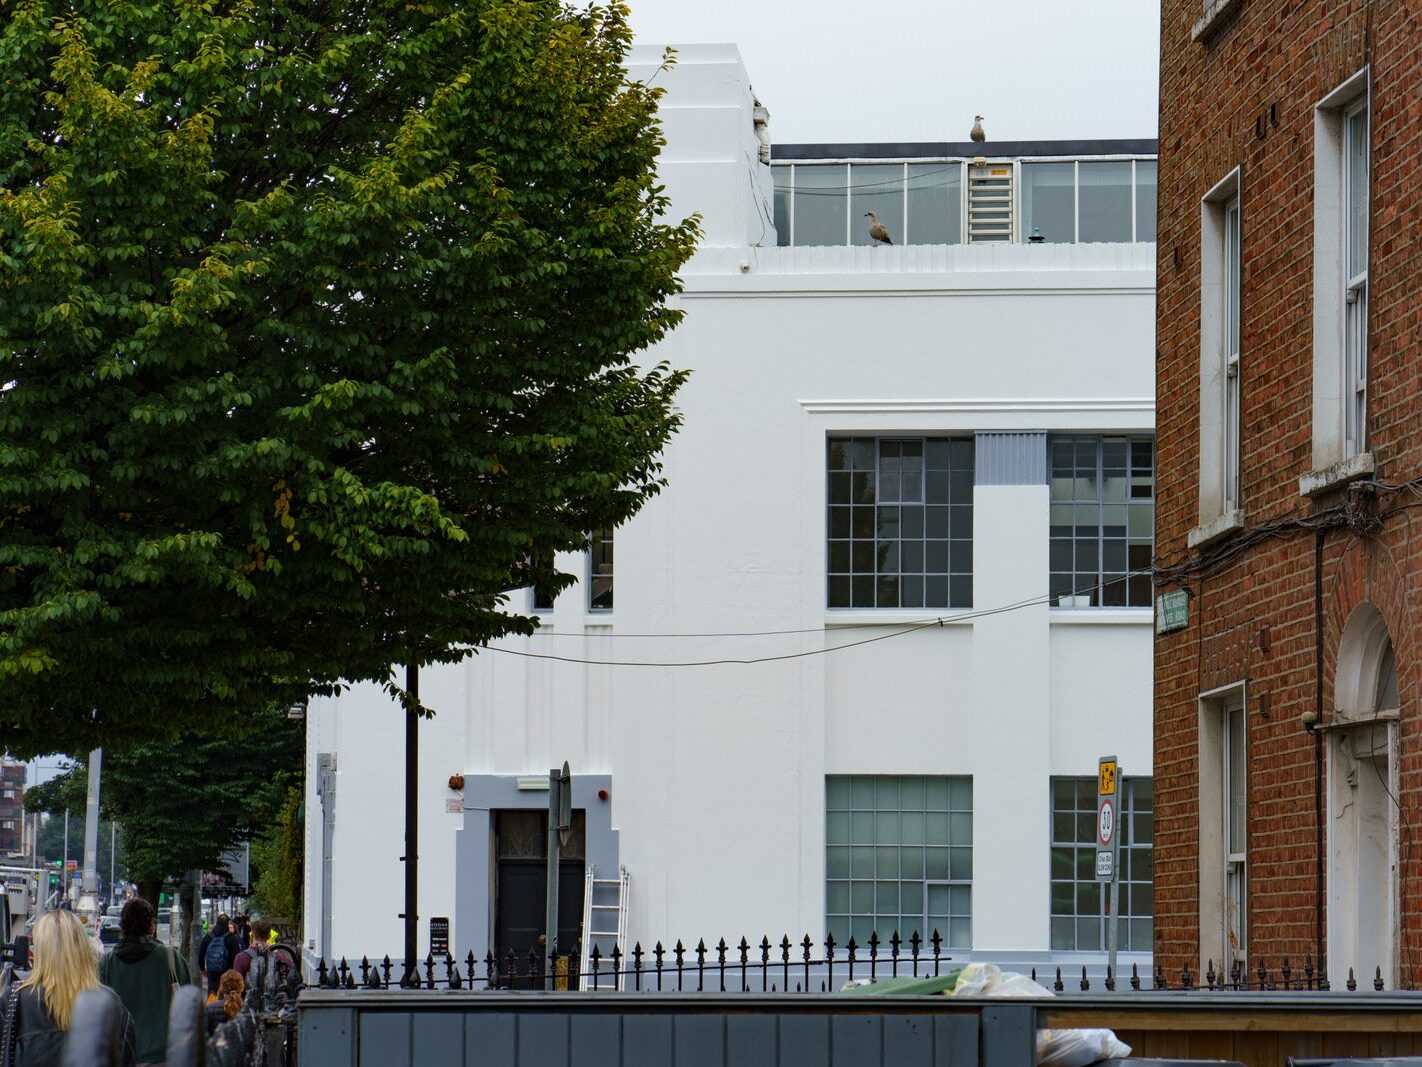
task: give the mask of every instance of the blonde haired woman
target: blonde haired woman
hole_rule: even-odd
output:
[[[123,1027],[124,1064],[128,1067],[136,1062],[134,1031],[131,1019],[114,992],[99,985],[95,955],[81,922],[69,911],[46,912],[35,924],[32,938],[33,968],[28,976],[15,984],[5,999],[0,1051],[0,1063],[7,1067],[60,1067],[65,1039],[79,995],[90,989],[114,998]]]

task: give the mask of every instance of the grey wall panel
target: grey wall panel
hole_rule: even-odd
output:
[[[1030,1002],[1010,1005],[984,1005],[981,1011],[982,1067],[1014,1067],[1035,1062],[1035,1008]]]
[[[620,1067],[622,1060],[621,1018],[617,1015],[584,1015],[578,1014],[571,1017],[570,1040],[571,1067]]]
[[[975,485],[1047,485],[1047,436],[1045,431],[982,431],[975,434]]]
[[[439,1013],[426,1012],[416,1014],[413,1018],[412,1045],[413,1064],[458,1064],[462,1062],[465,1049],[464,1032],[466,1015],[456,1013]]]
[[[359,1027],[359,1051],[357,1063],[360,1067],[412,1067],[411,1050],[411,1036],[412,1018],[410,1013],[400,1012],[366,1012],[361,1015]]]
[[[920,1015],[886,1015],[882,1021],[882,1044],[884,1064],[905,1067],[934,1067],[934,1021],[932,1017]]]
[[[673,1039],[673,1054],[675,1067],[726,1067],[725,1016],[718,1014],[679,1015],[674,1018]]]
[[[673,1017],[665,1014],[628,1014],[623,1017],[623,1067],[670,1067],[673,1038]]]
[[[882,1043],[881,1018],[876,1015],[848,1015],[832,1017],[831,1033],[832,1051],[832,1063],[838,1067],[856,1067],[861,1064],[880,1063]]]
[[[767,1014],[732,1014],[726,1018],[726,1067],[776,1067],[778,1016]]]
[[[467,1015],[464,1031],[465,1035],[465,1052],[462,1064],[466,1067],[483,1067],[486,1063],[492,1067],[510,1067],[517,1062],[517,1018],[513,1013],[472,1012]]]
[[[950,1015],[934,1017],[934,1067],[978,1067],[979,1057],[979,1021],[977,1015]]]
[[[323,1007],[314,1009],[303,1009],[300,1013],[299,1057],[301,1067],[317,1067],[324,1064],[350,1064],[355,1062],[356,1013],[354,1008]]]
[[[518,1015],[517,1024],[518,1042],[517,1059],[507,1067],[566,1067],[569,1063],[569,1015],[561,1013],[536,1012]]]
[[[778,1062],[781,1067],[809,1067],[813,1065],[820,1067],[830,1062],[831,1053],[830,1036],[830,1018],[826,1016],[788,1015],[780,1016],[778,1031]]]

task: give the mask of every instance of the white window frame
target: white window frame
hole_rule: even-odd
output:
[[[1349,117],[1366,113],[1369,140],[1371,136],[1369,69],[1365,67],[1315,104],[1312,472],[1300,480],[1300,491],[1306,495],[1320,492],[1373,471],[1372,457],[1367,450],[1367,269],[1349,277],[1348,262],[1350,176],[1348,172]]]
[[[594,573],[595,559],[595,550],[599,541],[607,543],[615,546],[615,529],[595,530],[589,536],[589,544],[584,553],[586,582],[586,591],[585,596],[587,613],[591,615],[606,615],[615,610],[615,587],[616,559],[614,546],[611,572],[605,575],[609,581],[609,590],[613,595],[613,605],[604,607],[595,605],[596,590],[594,588],[594,579],[601,576]]]
[[[1368,364],[1367,314],[1368,294],[1368,249],[1367,212],[1370,205],[1370,189],[1365,187],[1361,194],[1364,201],[1363,243],[1363,262],[1360,270],[1354,271],[1348,259],[1354,235],[1352,227],[1354,197],[1361,195],[1354,187],[1353,174],[1349,162],[1356,147],[1353,137],[1354,120],[1361,116],[1365,140],[1370,136],[1369,102],[1365,96],[1343,110],[1341,118],[1343,147],[1342,160],[1342,220],[1344,332],[1344,445],[1347,456],[1357,455],[1367,451],[1367,386]],[[1363,143],[1365,167],[1370,169],[1369,144]]]
[[[1190,533],[1189,544],[1194,548],[1242,526],[1240,502],[1240,420],[1242,288],[1243,174],[1236,166],[1201,198],[1200,281],[1199,474],[1198,527]]]
[[[1243,683],[1234,683],[1201,695],[1199,702],[1198,769],[1199,797],[1199,962],[1202,973],[1212,962],[1218,973],[1228,974],[1232,965],[1248,966],[1248,745],[1249,734],[1247,690]],[[1239,722],[1244,740],[1239,753],[1243,778],[1237,791],[1231,787],[1231,722]],[[1230,813],[1236,799],[1242,807],[1242,840],[1231,838]]]

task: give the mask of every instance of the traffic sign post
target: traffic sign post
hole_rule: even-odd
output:
[[[1100,757],[1098,765],[1098,804],[1096,854],[1096,877],[1099,882],[1109,883],[1108,948],[1108,964],[1112,977],[1116,977],[1118,934],[1119,885],[1119,826],[1121,815],[1121,780],[1118,762],[1115,756]]]

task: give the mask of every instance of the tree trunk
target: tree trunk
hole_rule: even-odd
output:
[[[163,882],[162,878],[140,877],[137,881],[138,895],[152,905],[156,913],[159,906],[161,889]]]

